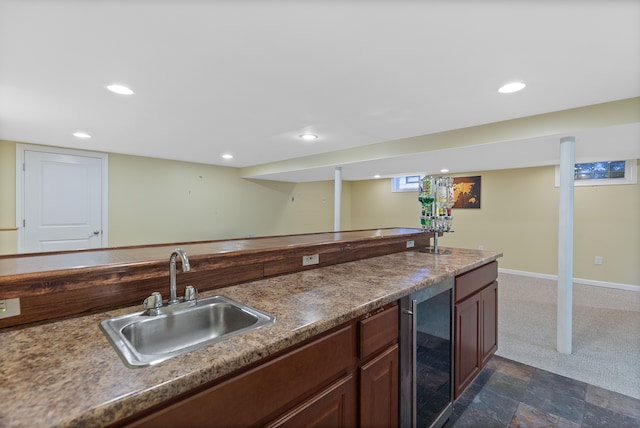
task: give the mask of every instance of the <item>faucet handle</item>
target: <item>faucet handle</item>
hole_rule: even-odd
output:
[[[161,307],[162,307],[162,297],[160,293],[158,292],[153,292],[150,296],[145,299],[143,303],[143,306],[145,310],[150,309],[157,309]]]
[[[197,299],[197,289],[194,287],[189,285],[185,287],[184,301],[196,301]]]

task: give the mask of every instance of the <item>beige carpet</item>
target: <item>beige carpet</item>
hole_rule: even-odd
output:
[[[556,281],[499,273],[499,315],[497,355],[633,397],[640,400],[640,292],[622,290],[578,284],[573,285],[573,328],[572,355],[562,354],[556,351]]]

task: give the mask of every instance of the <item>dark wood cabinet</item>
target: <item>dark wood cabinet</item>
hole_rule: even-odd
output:
[[[307,343],[255,367],[176,400],[163,404],[118,425],[130,427],[201,427],[205,426],[238,427],[266,426],[273,427],[394,427],[398,425],[398,305],[390,305],[322,335]]]
[[[497,280],[497,262],[493,262],[456,277],[455,288],[454,325],[454,359],[455,363],[454,378],[454,399],[458,398],[473,381],[497,349],[497,317],[498,313]]]

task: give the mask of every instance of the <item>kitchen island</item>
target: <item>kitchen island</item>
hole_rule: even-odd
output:
[[[203,292],[202,297],[219,294],[249,305],[275,316],[278,321],[265,327],[168,360],[155,366],[132,368],[126,366],[98,327],[101,320],[141,310],[140,305],[0,332],[0,371],[2,375],[0,427],[64,426],[106,426],[120,421],[229,375],[234,374],[341,325],[385,306],[415,291],[484,265],[500,257],[502,253],[451,248],[451,254],[436,255],[415,251],[406,251],[277,276]]]

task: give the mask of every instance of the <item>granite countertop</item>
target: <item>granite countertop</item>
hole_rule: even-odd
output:
[[[220,294],[262,310],[276,317],[277,323],[177,357],[154,366],[132,369],[125,365],[99,328],[99,322],[105,319],[141,310],[141,306],[137,306],[0,333],[0,371],[3,381],[0,390],[0,427],[73,426],[102,426],[115,422],[284,349],[423,288],[487,263],[501,257],[501,253],[475,250],[451,249],[451,254],[439,255],[410,251],[315,269],[218,289],[212,292],[202,293],[201,297]]]

